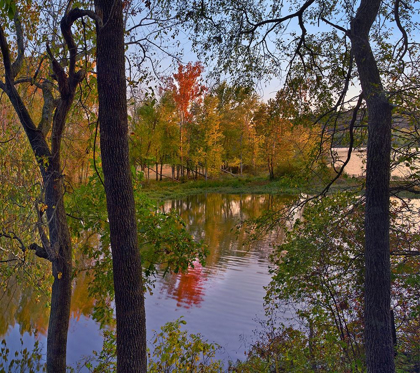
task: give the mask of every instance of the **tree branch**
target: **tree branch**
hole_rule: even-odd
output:
[[[18,49],[18,54],[16,59],[12,65],[11,69],[11,73],[14,80],[15,79],[21,68],[23,63],[24,53],[23,32],[18,11],[16,11],[14,16],[14,20],[16,32],[17,45]]]
[[[102,21],[98,15],[92,11],[76,8],[71,10],[62,18],[60,26],[62,34],[69,49],[70,56],[69,71],[69,77],[71,86],[75,86],[84,78],[80,73],[75,75],[75,67],[77,59],[77,47],[75,43],[71,29],[72,25],[76,20],[85,16],[88,16],[97,22],[99,26]]]
[[[5,69],[6,85],[8,80],[14,81],[13,80],[12,67],[10,58],[10,54],[8,45],[4,32],[2,25],[0,23],[0,48],[2,53],[3,59],[4,71]]]
[[[344,29],[344,28],[329,21],[323,17],[321,17],[321,20],[326,23],[332,27],[337,29],[341,31],[345,34],[347,35],[348,31],[349,30]]]
[[[394,15],[396,23],[398,28],[402,34],[402,38],[403,42],[402,51],[399,52],[397,56],[400,60],[402,60],[406,53],[408,49],[408,36],[406,31],[402,25],[400,19],[399,12],[399,8],[401,1],[402,0],[397,0],[395,1],[394,10]]]
[[[35,243],[32,243],[29,247],[30,250],[35,251],[35,255],[41,258],[49,260],[48,254],[46,250],[42,247]]]
[[[0,233],[0,237],[3,237],[18,241],[19,245],[20,248],[22,252],[24,252],[26,251],[26,247],[23,242],[15,233],[10,231],[11,232],[5,233],[7,232],[3,231],[1,232]]]
[[[354,133],[353,133],[355,122],[356,124],[357,116],[358,112],[363,101],[363,95],[362,93],[359,97],[358,101],[355,108],[354,109],[352,118],[349,127],[350,142],[349,145],[347,157],[336,176],[333,178],[323,190],[320,194],[321,196],[326,194],[331,186],[342,174],[346,165],[349,163],[351,156],[353,148],[354,142]]]
[[[42,243],[42,248],[38,249],[34,246],[32,248],[32,250],[38,250],[41,254],[41,252],[45,252],[46,254],[46,258],[52,262],[56,257],[57,254],[51,246],[50,242],[44,230],[44,224],[42,220],[43,211],[42,213],[40,209],[35,204],[35,208],[37,213],[38,220],[36,224],[36,227]]]
[[[249,23],[252,27],[246,30],[241,31],[240,33],[243,34],[249,34],[254,33],[257,29],[258,28],[264,25],[273,23],[278,24],[280,24],[288,20],[290,20],[297,17],[301,18],[306,9],[310,7],[315,1],[316,0],[307,0],[299,10],[286,16],[280,18],[276,18],[262,21],[257,23],[253,23],[248,20]]]
[[[44,137],[47,135],[52,126],[53,114],[54,110],[57,106],[57,101],[54,97],[52,91],[53,86],[51,82],[45,80],[41,85],[41,90],[42,88],[44,102],[42,112],[42,116],[40,121],[38,125],[38,129],[43,133]]]
[[[5,77],[5,83],[0,83],[0,88],[4,90],[8,96],[12,104],[27,135],[29,141],[42,173],[45,173],[45,169],[44,158],[48,158],[50,155],[50,151],[47,143],[43,135],[35,125],[27,109],[14,85],[14,79],[9,48],[2,25],[0,22],[0,47],[2,54]]]

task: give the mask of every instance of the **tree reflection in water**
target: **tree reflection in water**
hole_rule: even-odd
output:
[[[153,335],[152,330],[158,330],[165,322],[174,320],[184,313],[188,323],[187,327],[190,332],[201,333],[209,340],[213,340],[226,347],[230,354],[229,358],[234,359],[243,357],[244,345],[239,340],[239,334],[251,334],[256,325],[253,320],[258,312],[263,315],[262,305],[264,293],[263,286],[267,285],[269,280],[268,267],[268,258],[273,240],[281,240],[281,237],[263,237],[251,245],[245,245],[250,235],[243,229],[236,231],[237,226],[241,221],[259,216],[265,211],[280,207],[286,202],[284,198],[268,195],[238,195],[204,194],[189,197],[181,200],[168,201],[163,205],[163,210],[175,209],[187,224],[189,230],[197,240],[203,240],[208,246],[210,251],[205,268],[198,263],[185,274],[168,274],[163,278],[156,278],[156,292],[152,295],[147,295],[146,304],[148,328],[148,336]],[[0,338],[5,336],[11,350],[20,348],[19,337],[15,335],[18,329],[20,335],[27,333],[32,336],[37,329],[37,339],[45,340],[48,322],[48,294],[36,296],[32,287],[24,287],[11,279],[8,288],[0,293]],[[98,327],[90,317],[95,302],[88,294],[89,277],[86,272],[80,271],[74,281],[71,309],[71,323],[68,346],[68,363],[74,366],[81,357],[101,348],[102,341]],[[86,244],[93,245],[98,244],[97,238],[91,236],[87,233],[76,246]],[[33,344],[33,339],[26,347],[31,348]],[[13,334],[13,342],[6,336]]]
[[[163,284],[160,290],[161,294],[166,293],[169,298],[176,299],[178,307],[189,308],[193,306],[199,306],[204,299],[207,279],[215,276],[220,277],[222,272],[235,265],[234,262],[243,257],[249,256],[251,251],[260,253],[266,261],[268,253],[266,241],[268,237],[262,237],[261,241],[247,245],[248,234],[244,228],[237,229],[238,224],[244,220],[257,217],[266,211],[280,208],[286,199],[271,195],[238,195],[216,194],[204,194],[187,197],[181,200],[174,200],[166,202],[163,207],[164,211],[175,209],[187,224],[189,230],[196,239],[202,239],[208,246],[210,251],[206,261],[205,269],[198,263],[186,273],[168,275],[162,280]]]

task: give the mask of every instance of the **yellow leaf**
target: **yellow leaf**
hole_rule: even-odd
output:
[[[58,272],[58,276],[57,274],[58,279],[61,279],[62,277],[62,272]]]

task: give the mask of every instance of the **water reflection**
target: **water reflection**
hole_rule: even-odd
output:
[[[21,335],[26,332],[32,336],[36,329],[40,335],[46,335],[48,323],[48,319],[49,311],[46,305],[49,299],[47,295],[41,296],[31,287],[26,287],[18,282],[15,277],[9,279],[7,288],[0,293],[0,336],[6,335],[10,329],[18,326]]]
[[[245,229],[237,231],[236,226],[242,221],[260,216],[265,211],[280,208],[285,201],[284,197],[269,195],[239,195],[217,194],[203,194],[188,197],[184,199],[171,201],[166,202],[163,209],[167,211],[170,209],[175,209],[187,223],[189,231],[198,239],[203,239],[210,249],[210,253],[206,261],[206,268],[219,268],[222,263],[228,260],[228,256],[243,256],[249,254],[249,250],[243,250],[243,246],[249,237]],[[258,243],[253,245],[255,250],[261,247]]]
[[[26,333],[32,336],[35,330],[39,336],[46,336],[48,327],[49,315],[49,305],[50,295],[40,293],[32,288],[19,283],[13,276],[9,281],[7,288],[0,293],[0,337],[5,336],[13,328],[18,325],[21,336]],[[71,306],[71,312],[70,317],[74,322],[78,322],[82,316],[89,317],[93,310],[94,300],[88,294],[88,285],[90,280],[86,273],[81,273],[74,282]]]
[[[193,306],[199,306],[204,299],[204,294],[205,288],[204,283],[207,279],[207,275],[203,270],[203,268],[200,263],[196,262],[193,269],[192,267],[186,274],[170,275],[166,275],[162,282],[162,286],[160,290],[160,294],[165,294],[170,298],[174,299],[177,303],[177,307],[189,308]]]
[[[203,239],[210,249],[205,268],[198,263],[186,273],[169,275],[156,279],[154,294],[146,296],[146,309],[148,338],[166,322],[184,316],[187,323],[187,329],[192,333],[201,333],[206,338],[223,346],[226,354],[220,357],[226,360],[242,358],[245,347],[240,339],[240,335],[250,337],[256,325],[254,318],[264,316],[263,306],[264,286],[268,284],[270,278],[268,272],[268,258],[273,240],[280,237],[263,237],[251,246],[245,245],[249,236],[245,230],[236,231],[236,227],[241,221],[261,215],[264,211],[280,207],[285,201],[277,196],[204,194],[167,202],[163,206],[163,210],[175,209],[183,218],[192,234],[198,239]],[[34,330],[38,330],[38,338],[45,340],[48,322],[48,296],[35,298],[31,288],[25,288],[15,282],[10,284],[6,291],[0,294],[0,335],[5,337],[10,342],[20,344],[17,336],[26,333],[33,334]],[[71,317],[68,346],[68,363],[74,366],[81,357],[101,348],[102,342],[98,326],[90,317],[95,300],[89,298],[87,288],[90,280],[86,272],[81,272],[74,283],[71,310]]]
[[[225,272],[238,270],[251,259],[263,264],[267,264],[267,258],[271,249],[269,243],[273,242],[273,237],[265,237],[251,246],[246,244],[249,237],[245,229],[237,229],[238,224],[247,219],[258,217],[265,211],[280,207],[284,200],[272,195],[240,195],[202,194],[188,197],[182,200],[167,201],[163,207],[163,211],[176,210],[187,224],[190,232],[198,239],[202,239],[209,246],[210,252],[204,268],[198,263],[186,273],[166,276],[161,281],[160,294],[177,301],[176,306],[186,308],[199,307],[205,298],[205,292],[211,285],[206,282],[223,278]]]

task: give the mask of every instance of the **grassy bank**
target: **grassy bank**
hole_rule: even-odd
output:
[[[234,178],[223,178],[215,180],[190,180],[182,182],[170,181],[155,181],[151,180],[142,182],[143,191],[151,198],[161,200],[175,198],[181,198],[190,195],[209,193],[244,194],[265,194],[288,195],[299,195],[300,193],[311,194],[319,193],[327,183],[323,184],[319,183],[302,183],[289,178],[284,178],[277,180],[271,181],[264,177],[238,177]],[[353,179],[345,179],[343,178],[335,183],[332,190],[341,190],[353,187],[358,183]]]
[[[142,182],[143,190],[149,197],[156,199],[181,198],[190,195],[209,193],[245,194],[296,194],[296,188],[286,186],[282,186],[277,182],[272,182],[263,178],[238,178],[232,179],[202,180],[189,180],[184,182],[166,181],[157,182],[155,181],[148,181]]]

